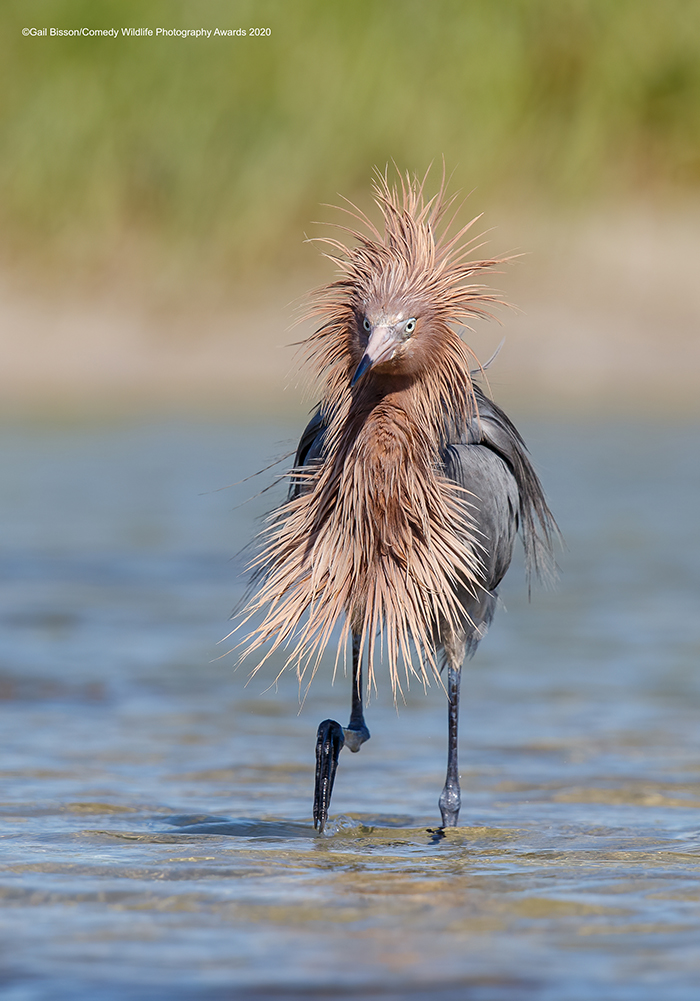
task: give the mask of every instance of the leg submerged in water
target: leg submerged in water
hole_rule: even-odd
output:
[[[320,833],[324,830],[327,820],[340,750],[346,745],[352,752],[357,752],[363,743],[371,737],[364,720],[362,692],[362,665],[360,657],[360,636],[353,633],[353,672],[351,712],[348,728],[344,728],[336,721],[328,719],[320,724],[317,733],[315,787],[313,812],[314,826]]]

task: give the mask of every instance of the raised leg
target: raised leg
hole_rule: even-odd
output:
[[[327,820],[340,750],[346,745],[352,752],[357,752],[363,743],[371,737],[364,720],[362,694],[362,665],[360,655],[360,636],[353,633],[353,674],[351,712],[348,727],[344,728],[336,721],[328,719],[320,723],[317,734],[315,786],[313,812],[314,827],[323,833]]]
[[[449,666],[448,671],[448,757],[446,781],[442,792],[439,801],[443,827],[450,827],[457,826],[458,818],[461,802],[458,761],[458,727],[461,666],[455,667]]]
[[[353,633],[353,675],[352,690],[351,713],[348,727],[344,729],[345,744],[351,751],[356,753],[364,742],[370,738],[370,733],[365,722],[363,712],[363,677],[362,662],[360,656],[360,636]]]

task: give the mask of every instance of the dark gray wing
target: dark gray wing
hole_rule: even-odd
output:
[[[314,413],[302,434],[297,449],[294,462],[294,468],[298,469],[322,457],[323,443],[326,430],[326,425],[323,419],[319,408]],[[302,479],[292,477],[288,498],[290,500],[302,493]]]
[[[483,585],[490,592],[497,587],[509,567],[518,530],[519,495],[517,482],[505,460],[497,452],[482,444],[449,444],[442,450],[443,474],[468,491],[467,501],[469,505],[470,515],[478,532],[477,554],[483,566]]]
[[[540,482],[530,462],[523,439],[505,413],[475,386],[478,413],[465,428],[459,441],[446,441],[441,451],[444,474],[472,494],[469,498],[481,548],[477,551],[483,566],[483,589],[474,594],[460,587],[457,595],[465,611],[466,654],[471,655],[490,624],[497,604],[497,588],[510,564],[518,529],[522,536],[528,573],[543,577],[553,575],[553,541],[558,529],[546,502]]]
[[[509,466],[499,453],[483,444],[459,442],[446,445],[442,452],[443,471],[445,476],[457,483],[467,491],[471,518],[476,531],[477,544],[475,548],[483,572],[481,589],[458,587],[456,593],[460,604],[464,610],[464,628],[465,654],[471,656],[490,625],[497,607],[497,587],[510,564],[518,529],[518,514],[519,498],[517,482]]]
[[[541,483],[531,464],[526,446],[520,434],[505,413],[475,385],[475,392],[478,408],[478,419],[473,419],[467,430],[467,440],[488,448],[501,457],[506,463],[516,481],[518,490],[518,523],[523,542],[527,573],[547,581],[555,577],[554,543],[560,534],[554,518],[547,504]]]

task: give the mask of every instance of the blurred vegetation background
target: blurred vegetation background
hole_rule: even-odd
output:
[[[0,8],[0,262],[15,285],[31,275],[30,288],[124,289],[152,302],[259,302],[261,288],[273,289],[314,264],[319,251],[302,243],[312,221],[330,215],[319,203],[338,203],[338,191],[368,207],[371,170],[390,161],[419,174],[443,155],[459,189],[475,189],[474,210],[497,205],[534,218],[582,217],[623,204],[670,205],[681,218],[700,188],[700,4],[695,0],[414,0],[354,0],[353,4],[315,0],[236,2],[220,0],[6,0]],[[272,28],[270,38],[23,38],[22,27]]]

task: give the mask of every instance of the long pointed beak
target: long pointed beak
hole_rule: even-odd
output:
[[[386,324],[378,324],[372,331],[364,354],[351,380],[351,386],[355,385],[369,369],[380,363],[388,360],[392,357],[398,343],[394,328]]]

